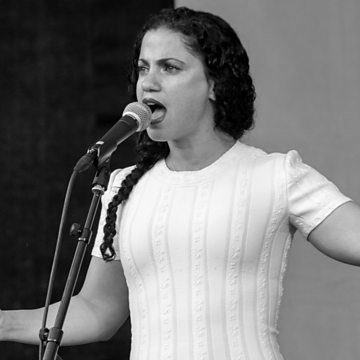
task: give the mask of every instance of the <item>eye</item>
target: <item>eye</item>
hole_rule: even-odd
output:
[[[165,63],[163,66],[164,71],[171,73],[174,73],[179,71],[180,69],[179,67],[173,64],[169,63]]]
[[[140,74],[145,73],[148,69],[148,67],[146,65],[142,64],[138,64],[136,68],[137,73]]]

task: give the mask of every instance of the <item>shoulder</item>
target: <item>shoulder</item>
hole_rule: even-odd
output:
[[[237,161],[240,166],[240,169],[245,167],[251,171],[253,177],[255,177],[263,182],[275,181],[279,184],[283,184],[287,188],[298,183],[300,179],[306,179],[305,183],[314,179],[320,181],[324,181],[324,177],[313,168],[304,163],[301,156],[297,150],[290,150],[284,153],[278,152],[267,152],[259,148],[241,143],[239,149],[240,151],[237,157]]]
[[[120,168],[116,169],[111,172],[108,185],[106,190],[103,196],[103,200],[101,200],[105,203],[109,202],[118,191],[121,186],[122,181],[123,181],[128,174],[134,169],[135,165],[124,168]]]
[[[238,158],[242,157],[248,159],[249,163],[250,163],[256,166],[259,166],[267,164],[273,164],[277,163],[283,167],[292,166],[302,163],[302,159],[297,150],[290,150],[286,153],[274,152],[267,152],[260,148],[240,142],[238,142],[237,147]]]
[[[132,173],[131,172],[135,167],[135,165],[130,166],[125,168],[120,168],[113,170],[110,176],[110,178],[108,188],[118,188],[120,187],[122,182],[128,174]]]

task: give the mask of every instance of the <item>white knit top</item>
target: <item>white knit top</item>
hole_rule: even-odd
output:
[[[341,194],[334,185],[313,169],[303,164],[296,150],[285,154],[267,154],[260,150],[238,142],[211,165],[201,170],[176,172],[168,169],[163,159],[142,177],[118,215],[115,249],[122,262],[129,291],[132,332],[131,360],[282,360],[277,340],[277,323],[288,250],[296,227],[305,237],[338,206],[350,199]],[[103,198],[104,208],[117,191],[123,178],[133,169],[127,168],[112,173],[108,191]],[[100,256],[99,245],[103,239],[104,210],[101,217],[93,255]]]

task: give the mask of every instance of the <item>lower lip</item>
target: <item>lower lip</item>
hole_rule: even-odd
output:
[[[159,119],[152,121],[149,126],[152,127],[157,125],[161,123],[162,121],[162,119]]]

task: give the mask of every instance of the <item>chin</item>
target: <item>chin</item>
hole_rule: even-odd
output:
[[[164,142],[168,141],[168,139],[163,132],[148,128],[147,131],[147,133],[150,139],[157,142]]]

